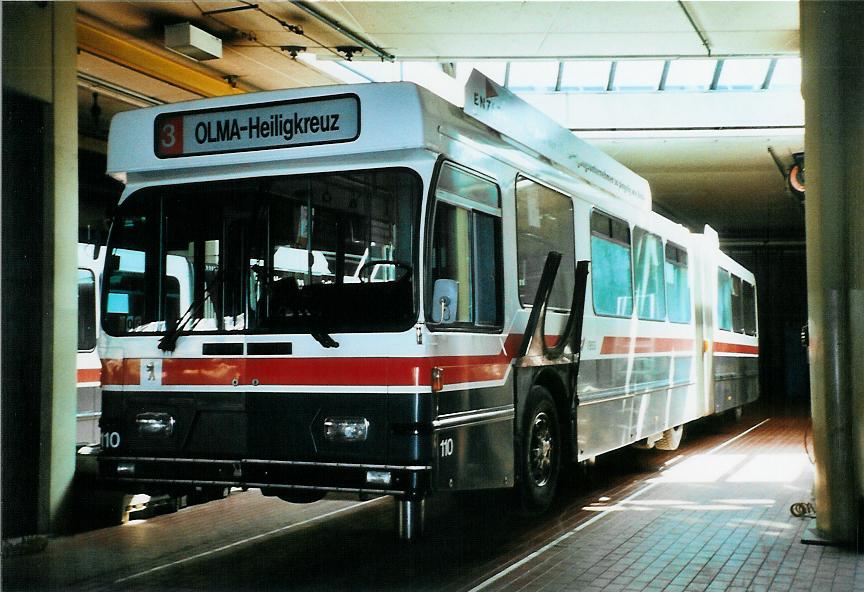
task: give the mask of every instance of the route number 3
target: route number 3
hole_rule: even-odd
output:
[[[157,156],[174,156],[183,154],[183,119],[179,116],[157,117],[156,128],[156,145],[155,147]]]
[[[164,150],[168,151],[175,146],[177,140],[176,135],[176,126],[172,121],[167,123],[163,124],[161,131],[161,145]]]

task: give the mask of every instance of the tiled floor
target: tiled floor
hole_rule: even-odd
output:
[[[792,503],[810,501],[813,476],[811,463],[802,445],[806,420],[775,418],[730,443],[669,465],[628,498],[608,506],[601,501],[593,505],[598,517],[583,523],[497,577],[476,587],[488,590],[529,591],[581,590],[587,592],[652,591],[683,592],[709,591],[864,591],[864,555],[830,546],[806,545],[799,542],[811,523],[805,518],[795,518],[789,513]]]
[[[43,553],[3,559],[2,590],[124,591],[351,590],[411,590],[415,592],[456,592],[468,590],[545,591],[754,591],[765,590],[864,591],[864,555],[833,547],[800,544],[810,522],[789,515],[792,503],[809,501],[814,473],[803,442],[807,420],[774,416],[769,421],[748,417],[738,426],[697,425],[678,451],[665,453],[622,451],[602,458],[593,472],[564,485],[552,509],[540,518],[524,519],[514,514],[508,491],[429,498],[427,537],[410,546],[395,539],[395,505],[389,497],[362,503],[328,499],[311,505],[288,504],[253,491],[144,521],[49,540]]]

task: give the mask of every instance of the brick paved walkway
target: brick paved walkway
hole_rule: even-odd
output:
[[[487,590],[528,591],[578,590],[587,592],[654,591],[683,592],[709,591],[864,591],[864,555],[835,547],[801,544],[800,539],[810,525],[809,521],[789,515],[792,503],[811,500],[813,470],[802,443],[807,420],[776,418],[726,446],[671,464],[630,497],[619,501],[598,500],[593,506],[599,516],[582,524],[496,578],[477,587]]]

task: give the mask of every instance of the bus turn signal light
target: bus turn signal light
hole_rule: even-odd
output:
[[[444,385],[443,380],[443,369],[439,367],[433,367],[431,373],[431,388],[432,392],[440,392],[443,388]]]

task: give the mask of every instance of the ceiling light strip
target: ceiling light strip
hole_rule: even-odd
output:
[[[94,27],[86,23],[78,22],[77,27],[78,46],[81,50],[200,96],[207,97],[241,94],[246,92],[234,87],[226,81],[204,73],[167,58],[157,53],[128,41],[116,35]]]
[[[370,42],[361,36],[346,28],[337,21],[334,20],[313,8],[306,2],[296,0],[291,3],[301,10],[325,24],[353,42],[377,55],[382,60],[391,62],[395,61],[396,57]]]
[[[83,72],[78,71],[77,76],[79,86],[103,93],[116,99],[131,105],[139,107],[146,107],[164,104],[164,102],[110,82]]]
[[[662,53],[658,54],[580,54],[558,55],[537,55],[529,57],[522,55],[487,55],[483,56],[467,55],[406,55],[397,59],[412,62],[470,62],[474,63],[485,62],[513,62],[562,61],[566,62],[581,61],[600,61],[657,60],[705,60],[706,56],[702,53],[694,54],[675,54]],[[775,52],[761,53],[740,53],[712,54],[711,59],[778,59],[799,58],[801,53],[796,51],[783,53]]]

